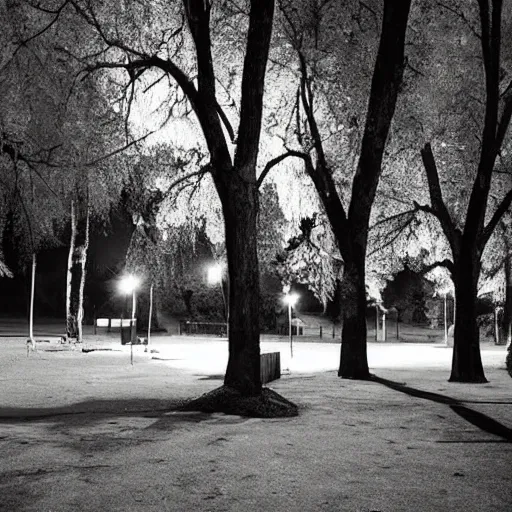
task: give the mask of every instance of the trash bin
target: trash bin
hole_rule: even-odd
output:
[[[137,340],[136,323],[136,319],[130,319],[126,320],[121,320],[121,345],[132,344],[136,344]]]

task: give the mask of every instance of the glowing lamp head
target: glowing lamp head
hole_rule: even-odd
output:
[[[216,264],[211,266],[208,268],[208,283],[212,285],[215,284],[220,283],[222,280],[222,267],[220,264]]]
[[[139,286],[139,282],[140,282],[138,278],[132,275],[129,275],[120,280],[119,287],[119,288],[121,292],[127,294],[131,293]]]
[[[295,293],[287,293],[284,297],[284,302],[289,305],[293,307],[296,303],[299,298],[299,295]]]

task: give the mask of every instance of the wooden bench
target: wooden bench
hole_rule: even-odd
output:
[[[137,337],[136,332],[136,319],[108,318],[97,318],[94,323],[94,334],[98,334],[98,328],[105,329],[107,333],[117,332],[121,332],[121,345],[130,344],[143,344],[143,340]],[[132,330],[132,324],[134,328]]]
[[[261,383],[264,384],[280,378],[281,376],[280,356],[280,352],[273,352],[269,353],[262,353],[260,356],[260,373]]]
[[[94,324],[94,334],[98,334],[97,333],[98,328],[102,329],[106,329],[106,332],[110,333],[111,332],[120,332],[121,327],[129,327],[130,325],[131,319],[113,318],[96,318]]]

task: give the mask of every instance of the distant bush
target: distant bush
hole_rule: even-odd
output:
[[[425,301],[425,314],[429,321],[430,328],[434,329],[438,327],[443,320],[442,302],[438,299],[430,298]]]
[[[508,351],[506,359],[506,364],[507,370],[510,376],[512,377],[512,344],[510,345],[509,346]]]
[[[494,337],[494,322],[495,322],[493,313],[488,313],[486,314],[482,314],[477,317],[477,324],[479,328],[481,333],[486,337]]]
[[[260,329],[265,332],[272,331],[276,330],[276,306],[279,300],[275,293],[269,292],[262,290],[260,296]]]

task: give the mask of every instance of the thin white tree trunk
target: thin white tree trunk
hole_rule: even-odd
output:
[[[151,334],[151,322],[152,318],[153,302],[153,283],[151,283],[150,287],[150,291],[149,314],[148,323],[147,342],[146,351],[148,351],[150,346]]]
[[[448,335],[447,316],[447,298],[445,293],[444,298],[444,341],[446,345],[448,342]]]
[[[35,348],[35,342],[33,330],[34,318],[34,307],[35,285],[36,263],[36,253],[34,252],[32,256],[32,266],[31,287],[30,304],[29,327],[29,335],[32,346],[32,348]]]
[[[89,231],[90,215],[88,198],[77,205],[73,199],[71,206],[71,231],[70,250],[68,260],[67,289],[66,298],[66,306],[67,338],[76,338],[77,342],[82,342],[82,335],[83,331],[82,326],[84,313],[83,308],[83,295],[85,283],[85,270],[89,241]]]
[[[74,200],[71,200],[71,215],[70,219],[71,225],[71,229],[70,246],[68,256],[67,278],[66,293],[66,320],[67,324],[66,335],[67,339],[70,333],[71,309],[71,298],[72,276],[73,254],[75,249],[76,231],[76,220]]]

